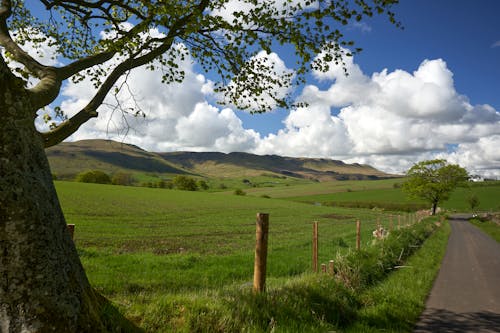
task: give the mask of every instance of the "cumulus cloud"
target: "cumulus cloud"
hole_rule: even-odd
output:
[[[197,151],[240,151],[247,150],[255,146],[258,135],[255,131],[244,129],[241,121],[231,109],[220,109],[207,103],[212,90],[212,82],[194,71],[192,58],[188,57],[176,62],[185,73],[185,78],[182,83],[162,84],[162,71],[152,71],[142,67],[135,69],[117,84],[122,88],[118,95],[109,94],[104,103],[98,110],[100,116],[84,124],[69,140],[77,140],[93,138],[104,138],[130,142],[149,150],[158,151],[188,150]],[[69,83],[64,87],[62,93],[64,98],[60,107],[70,116],[85,106],[95,93],[95,89],[89,79],[77,84]],[[133,112],[123,113],[138,107],[145,113],[146,117],[134,117]]]
[[[443,59],[425,60],[412,71],[383,69],[370,75],[365,74],[351,56],[344,63],[350,75],[345,75],[341,65],[332,64],[327,72],[314,72],[312,77],[322,85],[308,84],[297,99],[308,102],[307,106],[291,110],[283,121],[281,130],[264,136],[252,129],[247,129],[233,108],[220,108],[212,103],[212,82],[194,70],[193,60],[189,56],[177,63],[186,74],[184,82],[165,85],[161,83],[161,72],[139,68],[129,74],[127,84],[117,97],[123,109],[139,105],[148,117],[131,117],[108,106],[100,107],[100,117],[87,122],[71,139],[106,138],[130,142],[152,151],[190,150],[195,151],[245,151],[260,154],[278,154],[287,156],[331,158],[372,165],[386,172],[402,173],[414,163],[424,159],[443,158],[466,167],[470,172],[492,177],[500,177],[500,158],[497,147],[500,143],[500,113],[492,106],[485,104],[472,105],[466,96],[456,91],[452,72]],[[95,91],[89,80],[77,84],[69,83],[63,88],[64,99],[60,107],[72,114],[88,103]],[[279,56],[272,54],[279,70],[287,70]],[[117,103],[111,95],[106,101],[109,106]]]
[[[308,107],[292,111],[284,122],[284,129],[263,139],[257,152],[264,153],[278,152],[285,155],[340,158],[350,162],[367,163],[386,171],[400,173],[404,171],[417,161],[438,156],[450,159],[479,172],[500,175],[498,156],[487,150],[494,146],[500,134],[500,113],[489,105],[471,105],[467,97],[458,93],[454,88],[453,74],[442,59],[424,60],[413,73],[402,70],[389,71],[385,69],[370,76],[365,75],[351,57],[347,59],[345,65],[350,75],[345,75],[341,65],[332,64],[328,72],[314,72],[316,79],[333,81],[328,89],[322,90],[313,85],[305,87],[300,98],[310,103]],[[473,160],[469,154],[477,154]],[[457,147],[454,151],[449,147]]]

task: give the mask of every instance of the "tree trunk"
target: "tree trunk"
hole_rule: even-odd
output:
[[[436,215],[437,206],[438,204],[437,202],[433,202],[432,205],[432,211],[431,215],[433,216]]]
[[[34,126],[33,113],[27,92],[23,86],[23,81],[13,76],[0,56],[0,332],[99,332],[104,330],[100,317],[100,309],[99,302],[88,281],[69,233],[54,187],[50,170],[41,139]]]

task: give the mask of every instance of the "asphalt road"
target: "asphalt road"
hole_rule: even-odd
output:
[[[414,333],[435,332],[444,333],[467,332],[500,332],[500,244],[467,221],[467,215],[457,215],[450,220],[451,232],[445,255],[441,267],[426,304],[426,308],[416,326]]]

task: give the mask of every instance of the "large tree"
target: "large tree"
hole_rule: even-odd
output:
[[[98,116],[98,109],[108,94],[117,94],[123,85],[117,83],[132,70],[140,66],[161,70],[165,84],[183,81],[184,74],[177,62],[189,55],[207,71],[221,78],[216,88],[224,97],[222,101],[255,112],[268,111],[270,99],[279,107],[290,107],[290,100],[276,92],[280,87],[303,83],[308,69],[326,70],[331,63],[342,63],[346,55],[343,46],[352,48],[352,42],[345,39],[341,31],[342,27],[375,14],[386,14],[391,22],[396,23],[390,8],[398,0],[333,0],[329,1],[299,0],[212,0],[38,0],[0,0],[0,332],[97,332],[105,329],[101,320],[99,299],[90,286],[66,227],[66,223],[58,201],[44,149],[64,140],[90,119]],[[53,104],[67,80],[77,81],[90,78],[96,89],[95,94],[80,111],[68,118],[62,117],[64,109],[54,108],[61,121],[52,123],[49,131],[40,134],[34,123],[39,111]],[[269,53],[276,48],[293,49],[296,56],[295,72],[281,75],[272,71],[272,64],[257,55],[262,51]],[[36,56],[47,45],[56,50],[59,65],[46,65]],[[233,8],[231,15],[221,15]]]
[[[431,204],[432,210],[432,215],[435,215],[438,204],[449,199],[449,196],[456,187],[468,179],[468,174],[466,170],[458,165],[450,164],[445,160],[440,159],[428,160],[417,163],[410,168],[407,172],[407,179],[403,184],[403,190],[411,196],[415,198],[422,199]]]

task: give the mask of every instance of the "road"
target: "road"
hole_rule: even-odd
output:
[[[441,267],[426,304],[426,308],[416,326],[414,333],[441,332],[445,333],[466,332],[500,332],[500,244],[467,221],[467,215],[456,215],[450,219],[451,232],[447,248]]]

